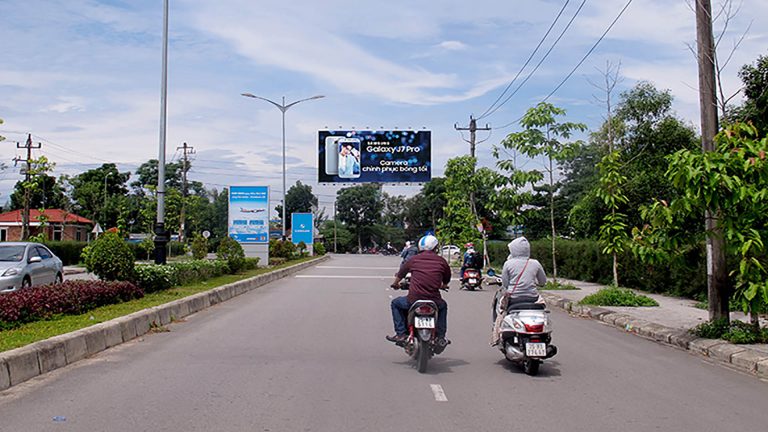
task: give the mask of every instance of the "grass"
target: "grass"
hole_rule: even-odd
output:
[[[231,283],[249,278],[275,270],[311,260],[312,256],[291,261],[281,265],[269,268],[261,268],[234,275],[227,275],[214,278],[205,281],[172,288],[167,290],[148,294],[142,298],[126,302],[101,307],[80,315],[61,315],[48,320],[34,322],[25,324],[12,330],[0,331],[0,352],[20,347],[55,336],[71,332],[148,308],[160,305]]]
[[[622,288],[608,287],[586,297],[579,302],[579,304],[601,306],[614,306],[637,307],[649,307],[658,306],[658,303],[653,299],[644,295],[640,295],[626,288]]]
[[[546,282],[546,284],[542,287],[538,289],[542,290],[579,290],[574,284],[564,283],[557,281],[558,282],[551,280]]]

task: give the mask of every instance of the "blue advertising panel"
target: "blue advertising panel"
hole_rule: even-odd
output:
[[[318,133],[319,154],[318,163],[318,183],[423,183],[431,180],[431,131],[352,131],[340,130],[336,131],[324,130]]]
[[[229,236],[241,243],[269,243],[269,186],[231,186],[229,190],[229,206],[228,229]]]
[[[313,230],[313,213],[292,213],[291,218],[291,238],[293,243],[297,244],[303,241],[307,245],[312,245],[314,241]]]

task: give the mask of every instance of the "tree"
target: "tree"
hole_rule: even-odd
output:
[[[519,123],[524,127],[524,131],[510,134],[500,143],[507,149],[513,149],[533,159],[544,155],[545,159],[544,171],[548,174],[549,182],[548,187],[552,243],[553,277],[557,281],[556,248],[555,244],[556,236],[556,231],[554,215],[554,207],[555,185],[554,176],[559,164],[573,158],[581,145],[581,141],[573,142],[561,142],[561,140],[568,140],[574,132],[586,130],[586,125],[579,123],[566,122],[558,124],[557,117],[565,115],[565,110],[543,102],[527,111]]]
[[[744,84],[743,91],[746,99],[742,105],[732,110],[726,115],[726,123],[739,121],[744,122],[751,122],[757,129],[760,136],[764,136],[768,134],[768,56],[759,56],[754,65],[750,64],[744,65],[740,71],[739,76]]]
[[[730,273],[734,279],[735,290],[734,298],[753,318],[753,323],[757,323],[757,315],[768,310],[768,203],[768,138],[759,136],[755,126],[737,122],[715,136],[716,151],[707,152],[681,149],[669,158],[669,168],[665,175],[679,193],[672,201],[658,200],[643,210],[648,223],[643,229],[633,228],[634,252],[647,261],[665,260],[669,255],[678,255],[680,251],[702,242],[705,237],[722,233],[731,264]],[[706,210],[712,208],[720,208],[716,231],[704,232],[699,224],[691,226],[690,219],[699,221]]]
[[[355,240],[354,234],[348,230],[346,226],[340,222],[331,220],[327,220],[322,225],[319,230],[324,239],[325,243],[331,251],[343,253],[353,249]],[[334,249],[334,241],[336,245]]]
[[[312,186],[302,184],[301,181],[297,181],[295,185],[291,186],[288,190],[285,197],[286,203],[286,230],[290,230],[291,226],[291,213],[311,213],[318,206],[318,199],[312,192]],[[277,205],[275,209],[282,216],[282,206]]]
[[[338,191],[336,204],[337,210],[337,217],[354,231],[357,237],[358,245],[358,253],[362,253],[363,236],[370,234],[372,228],[379,220],[383,207],[382,195],[380,186],[375,184],[365,184],[363,185],[343,188]]]
[[[158,167],[159,163],[157,159],[151,159],[138,167],[135,173],[137,179],[130,185],[136,189],[145,189],[152,185],[157,189],[158,171]],[[171,162],[165,164],[165,178],[166,188],[175,188],[180,190],[182,186],[182,162],[176,163]]]
[[[126,183],[130,177],[130,172],[119,172],[116,165],[112,163],[104,163],[101,167],[89,170],[70,178],[64,178],[71,187],[71,194],[74,212],[84,217],[98,221],[106,227],[117,225],[123,198],[129,192]]]
[[[445,171],[445,190],[446,204],[443,218],[438,222],[436,234],[443,244],[453,244],[479,241],[480,236],[475,227],[478,220],[472,210],[469,198],[470,192],[474,190],[473,175],[475,169],[476,159],[470,156],[460,156],[448,160]]]
[[[30,189],[29,204],[31,208],[69,208],[69,202],[64,193],[63,186],[59,183],[55,177],[43,173],[29,178],[33,185]],[[24,209],[25,181],[18,181],[10,197],[10,209]]]
[[[622,174],[620,155],[618,151],[613,150],[604,157],[598,166],[600,174],[600,183],[596,191],[596,196],[601,199],[611,212],[603,217],[603,223],[600,227],[600,241],[603,246],[603,253],[612,255],[613,286],[618,287],[618,254],[624,251],[627,238],[627,230],[626,215],[619,211],[621,205],[626,205],[628,201],[623,192],[623,186],[628,179]]]

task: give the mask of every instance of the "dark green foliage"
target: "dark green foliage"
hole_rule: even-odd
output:
[[[752,325],[739,321],[729,321],[725,319],[719,319],[703,323],[690,330],[690,332],[695,335],[703,338],[714,339],[722,339],[727,340],[735,344],[760,344],[768,343],[768,329],[761,329]]]
[[[275,266],[283,264],[287,262],[288,261],[286,258],[278,257],[270,257],[269,264],[271,266]]]
[[[243,271],[253,270],[258,268],[258,265],[260,261],[260,257],[246,257],[245,260],[243,267]]]
[[[354,235],[351,231],[347,229],[345,225],[338,221],[328,220],[321,225],[320,232],[323,236],[327,251],[337,251],[340,253],[350,252],[354,247],[355,243]],[[334,223],[336,226],[335,234],[336,238],[336,250],[334,250]],[[273,243],[270,240],[270,245]]]
[[[288,241],[284,241],[276,239],[271,239],[269,246],[269,253],[270,257],[281,258],[288,260],[292,259],[294,254],[296,251],[296,246],[292,242]]]
[[[168,289],[174,286],[178,285],[175,268],[167,265],[147,264],[141,264],[136,266],[135,271],[134,281],[136,285],[143,289],[145,293],[150,293]]]
[[[208,240],[200,234],[195,234],[191,247],[192,251],[193,258],[197,260],[203,259],[207,256],[208,250]]]
[[[136,266],[135,277],[135,283],[146,292],[154,292],[164,290],[176,286],[188,284],[203,281],[229,273],[230,269],[226,261],[220,260],[192,260],[170,263],[166,265],[144,264]]]
[[[339,220],[356,233],[358,250],[362,248],[364,237],[370,235],[370,228],[379,221],[384,207],[384,203],[382,197],[381,185],[373,184],[366,184],[340,189],[337,193],[337,216]]]
[[[243,267],[245,263],[245,255],[242,246],[235,240],[229,237],[222,239],[217,250],[217,255],[218,259],[226,261],[232,274],[238,273]]]
[[[117,233],[109,232],[105,232],[95,241],[88,246],[83,251],[83,261],[88,271],[97,275],[100,279],[110,281],[129,281],[133,279],[134,265],[135,256],[128,245]]]
[[[313,245],[313,250],[314,254],[318,256],[325,255],[326,251],[325,247],[322,243],[316,242]]]
[[[305,242],[304,241],[300,241],[296,246],[296,250],[297,252],[300,257],[306,256],[307,252],[307,246]]]
[[[83,249],[87,246],[87,242],[69,241],[47,241],[45,243],[54,254],[61,259],[64,265],[74,265],[79,263],[80,261]]]
[[[578,303],[586,305],[607,306],[642,307],[649,307],[658,306],[657,302],[649,297],[643,295],[639,295],[629,289],[611,287],[602,289],[595,293],[585,297]]]

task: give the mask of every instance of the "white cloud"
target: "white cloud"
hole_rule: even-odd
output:
[[[438,43],[438,47],[449,51],[458,51],[468,49],[467,45],[459,41],[450,40],[448,41],[444,41],[439,44]]]

